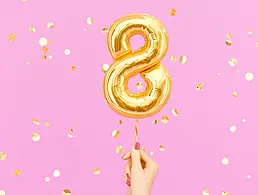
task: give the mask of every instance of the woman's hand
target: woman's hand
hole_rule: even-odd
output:
[[[132,150],[124,155],[122,158],[124,160],[128,160],[124,170],[125,172],[125,181],[128,186],[129,186],[128,195],[150,195],[151,193],[152,186],[158,172],[158,164],[152,159],[147,155],[143,149],[140,149],[140,145],[137,141],[137,143],[135,143]]]

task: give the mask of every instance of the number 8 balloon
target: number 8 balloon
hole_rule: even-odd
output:
[[[120,18],[112,24],[108,34],[108,48],[114,60],[114,62],[106,73],[103,84],[103,89],[106,100],[111,109],[117,113],[126,117],[139,119],[140,118],[145,118],[153,115],[160,111],[168,101],[171,92],[172,82],[166,69],[160,62],[167,53],[168,45],[168,36],[164,27],[159,20],[151,16],[144,14],[131,14]],[[146,83],[146,87],[145,91],[138,93],[133,93],[128,90],[128,80],[139,73]],[[130,38],[137,34],[143,36],[146,44],[134,52],[133,53],[130,44]]]

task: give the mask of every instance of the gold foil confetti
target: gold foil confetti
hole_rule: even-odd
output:
[[[152,157],[154,153],[152,152],[149,153]]]
[[[20,1],[24,3],[28,1],[29,0],[22,0]]]
[[[114,138],[118,138],[120,136],[120,132],[118,130],[114,130],[112,133],[112,137]]]
[[[84,27],[84,31],[86,32],[87,30],[88,29]]]
[[[117,154],[121,154],[123,151],[123,146],[119,145],[121,146],[117,146],[116,148],[116,152]]]
[[[202,195],[210,195],[210,190],[206,189],[204,191],[203,189]]]
[[[180,58],[180,62],[181,64],[185,64],[187,61],[187,57],[185,56],[181,56]]]
[[[158,121],[157,120],[153,120],[152,122],[153,124],[157,124]]]
[[[5,160],[7,156],[5,152],[0,152],[0,160],[3,160],[1,161]]]
[[[167,124],[169,120],[168,116],[162,116],[161,121],[163,124]]]
[[[236,66],[238,62],[236,58],[230,58],[228,62],[231,67],[232,65],[232,67]]]
[[[29,26],[29,31],[33,33],[37,32],[36,31],[35,27],[31,26],[30,28]]]
[[[228,157],[227,159],[225,156],[222,160],[222,164],[224,165],[228,165],[229,163]]]
[[[53,42],[53,40],[49,40],[49,43],[52,44]]]
[[[245,75],[245,79],[248,81],[249,81],[253,80],[254,76],[253,73],[249,72],[248,71]]]
[[[46,46],[48,42],[47,38],[43,37],[41,37],[39,41],[39,44],[42,46]]]
[[[69,138],[73,138],[73,131],[75,131],[71,128],[70,130],[69,128],[68,136]]]
[[[237,68],[236,72],[239,73],[239,70]]]
[[[48,51],[48,49],[45,45],[42,49],[43,54],[44,53],[47,53]]]
[[[42,60],[46,60],[47,58],[47,56],[46,55],[42,55]]]
[[[258,47],[258,42],[256,42],[256,47]]]
[[[248,34],[251,35],[253,34],[252,30],[248,30]]]
[[[49,127],[50,125],[50,123],[49,122],[45,122],[44,125],[44,126]]]
[[[102,31],[104,33],[108,33],[109,29],[108,31],[108,28],[103,28]]]
[[[5,191],[1,190],[0,191],[0,195],[6,195]]]
[[[50,29],[54,27],[54,23],[52,22],[48,22],[47,27],[48,28]]]
[[[230,132],[236,132],[236,128],[237,129],[235,125],[232,125],[230,128]]]
[[[221,76],[221,73],[217,73],[217,76]]]
[[[65,49],[64,52],[65,55],[70,55],[71,53],[72,52],[68,49]]]
[[[122,120],[120,120],[119,119],[118,124],[122,124]]]
[[[93,171],[93,172],[95,175],[99,175],[100,173],[100,169],[99,168],[95,168]]]
[[[226,40],[226,42],[225,42],[227,46],[231,46],[232,45],[232,41],[230,40]]]
[[[103,64],[102,69],[102,70],[104,73],[108,71],[109,67],[109,64]]]
[[[76,66],[72,66],[72,71],[75,71],[76,70]]]
[[[222,195],[229,195],[229,192],[224,191],[223,190]]]
[[[171,56],[171,60],[173,63],[177,61],[177,60],[176,56]]]
[[[178,116],[179,113],[177,109],[175,107],[173,110],[172,108],[172,113],[174,116]]]
[[[243,117],[242,122],[245,123],[246,121],[245,117],[244,119]]]
[[[14,173],[15,176],[20,176],[21,172],[20,170],[15,170]]]
[[[235,97],[237,97],[237,92],[233,92],[233,97],[237,98]]]
[[[48,183],[51,181],[50,177],[45,177],[45,182]]]
[[[53,172],[53,176],[56,178],[58,178],[60,175],[60,171],[58,170],[54,170]]]
[[[71,195],[71,191],[68,189],[66,189],[62,191],[62,195]]]
[[[35,132],[32,136],[32,141],[37,142],[40,140],[40,134],[36,133]]]
[[[140,90],[141,88],[142,90],[142,82],[137,82],[136,87],[136,88]]]
[[[49,54],[48,59],[52,59],[52,56],[50,55]]]
[[[176,11],[173,7],[169,12],[170,16],[175,16],[176,15]]]
[[[87,23],[90,25],[94,24],[93,23],[93,19],[90,17],[87,18]]]
[[[228,33],[226,34],[227,38],[231,39],[232,38],[232,34]]]
[[[31,62],[26,62],[27,65],[31,64],[29,63]]]
[[[10,34],[8,38],[10,42],[11,41],[12,42],[16,40],[16,36],[13,32],[12,34]]]
[[[203,83],[202,82],[196,85],[196,90],[201,91],[203,87]]]
[[[32,120],[33,124],[38,125],[40,125],[40,123],[38,119],[37,118],[33,118]]]
[[[164,151],[165,149],[166,148],[162,145],[160,145],[159,148],[160,151]]]

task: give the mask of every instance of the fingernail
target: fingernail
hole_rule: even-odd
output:
[[[124,158],[126,154],[125,154],[120,158],[123,159],[124,159]]]
[[[130,180],[131,179],[128,173],[126,173],[127,180]]]
[[[140,150],[140,143],[138,142],[136,142],[134,146],[135,150]]]
[[[130,187],[131,186],[131,182],[128,180],[127,179],[126,184]]]

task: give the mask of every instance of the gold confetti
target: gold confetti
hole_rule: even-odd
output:
[[[52,59],[52,56],[50,55],[49,54],[48,59]]]
[[[176,15],[176,11],[173,7],[169,12],[170,16],[175,16]]]
[[[47,53],[48,51],[48,49],[45,45],[42,49],[43,53]]]
[[[160,145],[159,148],[160,151],[164,151],[165,149],[166,148],[162,145]]]
[[[179,113],[177,109],[175,107],[173,110],[172,108],[172,113],[174,116],[178,116]]]
[[[104,33],[108,33],[108,28],[103,28],[102,31]]]
[[[167,124],[169,120],[168,116],[162,116],[161,120],[163,124]]]
[[[248,34],[251,35],[253,34],[252,30],[248,30]]]
[[[42,55],[42,60],[46,60],[47,58],[47,56],[46,55]]]
[[[31,26],[30,28],[29,26],[29,31],[33,33],[37,32],[36,31],[35,27]]]
[[[123,151],[123,146],[117,146],[116,148],[116,152],[117,154],[121,154]]]
[[[232,45],[232,41],[230,40],[226,40],[226,42],[225,42],[227,46],[231,46]]]
[[[94,24],[93,23],[93,19],[90,17],[87,18],[87,23],[90,25]]]
[[[236,58],[230,58],[228,62],[231,67],[232,65],[232,67],[236,66],[238,62]]]
[[[142,90],[142,82],[137,82],[136,87],[136,88],[140,90],[141,88]]]
[[[24,3],[28,1],[29,0],[22,0],[20,1]]]
[[[48,22],[47,27],[48,28],[50,29],[54,27],[54,23],[52,22]]]
[[[225,158],[225,156],[222,160],[222,164],[224,165],[228,165],[229,163],[229,162],[228,158]]]
[[[232,34],[228,33],[226,34],[227,38],[231,39],[232,38]]]
[[[1,190],[0,191],[0,195],[6,195],[5,191]]]
[[[13,32],[12,34],[10,34],[8,38],[10,42],[11,41],[12,42],[16,40],[16,36]]]
[[[236,132],[236,128],[237,129],[235,125],[232,125],[230,128],[230,132]]]
[[[40,125],[40,123],[38,119],[37,118],[33,118],[32,120],[33,124],[38,125]]]
[[[246,121],[245,117],[244,119],[243,117],[242,122],[245,123]]]
[[[185,56],[181,56],[180,58],[180,62],[181,64],[185,64],[187,61],[187,57]]]
[[[221,73],[217,73],[217,76],[221,76]]]
[[[45,122],[44,125],[44,126],[49,127],[50,125],[50,123],[49,122]]]
[[[27,65],[31,64],[29,63],[31,62],[26,62]]]
[[[258,42],[256,42],[256,47],[258,47]]]
[[[233,92],[233,97],[237,98],[235,97],[237,97],[237,92]]]
[[[119,119],[118,124],[122,124],[122,120],[120,120]]]
[[[58,178],[60,175],[60,171],[58,170],[54,170],[53,172],[53,176],[56,178]]]
[[[52,44],[53,42],[53,40],[49,40],[49,43]]]
[[[21,172],[20,170],[15,170],[14,173],[15,176],[20,176]]]
[[[112,137],[114,138],[118,138],[120,136],[120,132],[118,130],[114,130],[112,133]]]
[[[73,138],[73,129],[69,129],[68,136],[69,138]]]
[[[48,183],[51,181],[50,177],[45,177],[45,182]]]
[[[109,67],[109,64],[103,64],[102,69],[102,70],[104,73],[108,71]]]
[[[154,153],[152,152],[149,153],[152,157]]]
[[[32,136],[32,140],[35,142],[38,142],[40,139],[40,134],[36,133],[35,132]]]
[[[43,37],[41,37],[39,41],[39,44],[42,46],[46,46],[48,42],[47,38]]]
[[[0,152],[0,160],[3,160],[1,161],[5,160],[7,156],[5,152]]]
[[[93,172],[95,175],[99,175],[100,173],[100,169],[99,168],[95,168],[93,171]]]
[[[77,126],[78,126],[78,122],[74,122],[74,125]]]
[[[75,71],[76,70],[76,66],[72,66],[72,71]]]
[[[72,52],[68,49],[65,49],[64,52],[65,55],[70,55],[71,53]]]
[[[158,121],[157,120],[153,120],[152,122],[153,124],[157,124]]]
[[[229,192],[224,191],[223,190],[222,195],[229,195]]]
[[[236,72],[239,73],[239,70],[237,68]]]
[[[247,175],[247,178],[250,179],[251,177],[251,175]]]
[[[87,28],[84,28],[85,33],[87,30]]]
[[[196,90],[201,91],[203,86],[203,83],[202,82],[196,85]]]
[[[208,189],[204,189],[206,190],[203,190],[202,195],[210,195],[210,191]]]
[[[171,60],[173,63],[177,61],[177,60],[176,56],[171,56]]]
[[[67,189],[66,189],[62,191],[62,195],[71,195],[71,191]]]
[[[254,76],[253,73],[249,72],[248,71],[245,75],[245,79],[248,81],[249,81],[253,80]]]

